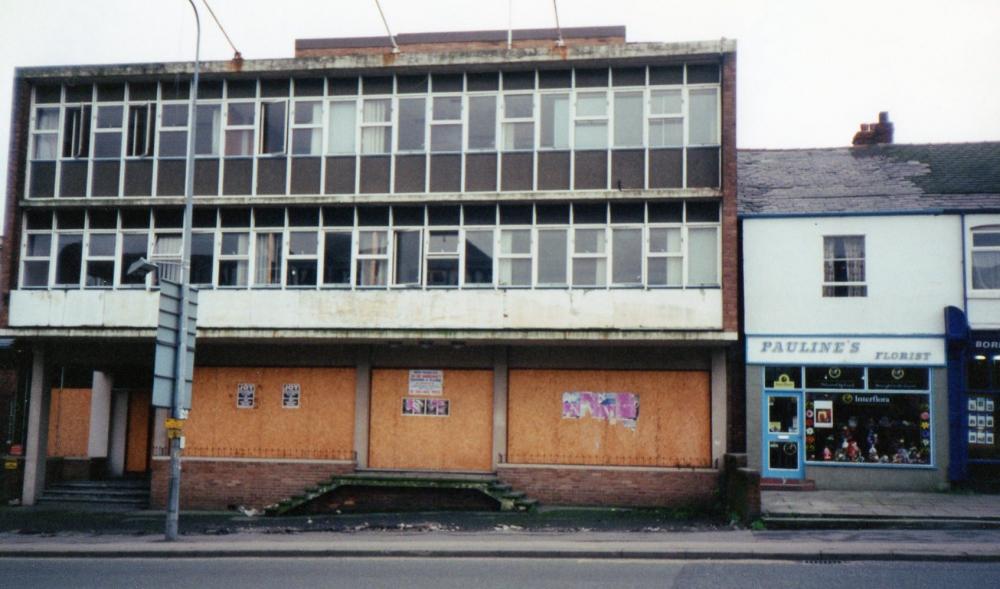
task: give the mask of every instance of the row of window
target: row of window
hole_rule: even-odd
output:
[[[203,156],[302,155],[337,155],[472,151],[589,150],[616,148],[660,148],[719,144],[718,87],[692,88],[526,92],[497,94],[295,100],[288,99],[199,103],[195,111],[195,155]],[[131,157],[186,157],[190,126],[188,102],[36,106],[33,115],[32,160]]]
[[[822,293],[824,297],[867,297],[867,288],[865,274],[865,238],[862,234],[850,236],[824,236],[824,256]],[[972,228],[971,238],[971,289],[976,290],[1000,290],[1000,227],[989,226]]]
[[[674,66],[666,68],[612,69],[612,88],[607,87],[609,69],[603,68],[604,83],[590,70],[509,73],[500,77],[498,73],[438,76],[406,76],[367,78],[207,82],[191,121],[187,82],[35,87],[31,122],[31,196],[85,196],[118,196],[121,184],[144,184],[146,169],[107,164],[185,158],[190,132],[194,132],[194,150],[199,159],[220,158],[268,161],[290,155],[300,158],[438,154],[444,155],[510,153],[627,150],[702,150],[720,145],[718,66]],[[629,188],[719,185],[716,180],[685,182],[682,173],[672,172],[667,179],[646,178],[645,167],[687,167],[682,161],[647,162],[643,158],[622,162],[624,178],[583,182],[582,188],[621,186]],[[451,190],[496,190],[496,184],[470,187],[449,161],[436,171]],[[574,165],[560,160],[538,166],[553,166],[553,181],[540,171],[539,189],[570,188],[560,168]],[[319,192],[318,179],[302,168],[303,183],[292,180],[291,192]],[[284,178],[295,174],[295,169],[282,171],[278,189],[264,188],[263,193],[285,193]],[[138,185],[124,188],[125,195],[147,195],[153,192]],[[355,175],[357,166],[339,163],[335,173]],[[394,187],[396,192],[424,192],[422,181],[419,186]],[[256,168],[225,171],[257,177]],[[219,170],[214,171],[217,186],[205,193],[219,193]],[[613,175],[612,164],[604,163],[604,175]],[[489,173],[481,162],[472,174]],[[403,174],[416,174],[412,160]],[[428,165],[420,176],[436,173]],[[270,164],[262,174],[276,175]],[[592,157],[578,165],[593,166]],[[239,183],[243,193],[255,192]],[[515,172],[524,177],[523,164]],[[387,177],[398,175],[378,170]]]
[[[716,201],[594,204],[423,206],[308,208],[205,209],[196,211],[191,256],[191,282],[203,286],[234,287],[355,287],[359,288],[420,287],[508,288],[513,287],[593,288],[618,287],[716,287],[719,274],[719,207]],[[178,263],[181,246],[178,211],[171,209],[144,210],[106,210],[43,212],[26,214],[20,285],[25,288],[111,288],[147,285],[147,278],[128,274],[129,265],[145,257],[169,270]]]

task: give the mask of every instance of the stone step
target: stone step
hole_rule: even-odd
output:
[[[149,489],[130,489],[96,488],[64,487],[50,487],[44,491],[44,495],[61,496],[96,496],[112,498],[120,497],[123,498],[141,498],[149,496]]]
[[[53,487],[90,488],[136,489],[149,489],[149,482],[145,480],[135,480],[127,479],[125,480],[86,480],[64,481],[50,486]]]
[[[53,495],[45,493],[39,499],[39,503],[76,503],[97,504],[109,506],[146,506],[149,502],[148,497],[125,498],[121,497],[110,498],[100,495]]]
[[[806,479],[792,479],[770,478],[762,478],[760,485],[761,491],[816,491],[816,485],[814,480]]]

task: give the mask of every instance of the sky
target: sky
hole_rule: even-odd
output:
[[[1000,0],[558,0],[561,26],[626,25],[628,41],[676,42],[725,38],[737,40],[737,141],[739,148],[794,148],[847,146],[860,123],[876,121],[879,111],[888,111],[896,128],[896,143],[998,141],[1000,134]],[[195,23],[188,0],[0,0],[0,175],[7,170],[12,81],[15,67],[194,60]],[[293,57],[295,38],[371,36],[386,34],[374,0],[208,0],[245,59]],[[553,27],[555,22],[552,0],[380,0],[392,33],[521,28]],[[202,60],[228,60],[233,52],[199,0],[194,0],[202,14]]]

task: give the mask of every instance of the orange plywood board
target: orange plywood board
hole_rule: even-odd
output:
[[[317,459],[351,459],[353,455],[353,439],[355,396],[355,368],[300,368],[199,367],[195,370],[191,410],[184,428],[187,456]],[[237,387],[241,382],[256,385],[254,408],[236,408]],[[301,392],[299,409],[286,408],[281,404],[284,384],[299,384]]]
[[[48,437],[47,455],[51,457],[87,457],[91,407],[91,389],[62,389],[54,388],[51,392]]]
[[[584,371],[562,370],[511,370],[509,376],[508,417],[508,463],[707,467],[711,461],[710,418],[710,377],[708,371]],[[639,395],[639,414],[634,430],[623,424],[586,416],[578,419],[562,418],[562,395],[568,392],[631,393]]]
[[[419,397],[448,399],[450,415],[446,416],[402,415],[403,399],[408,396],[409,370],[381,370],[373,370],[372,379],[369,466],[373,468],[455,471],[490,471],[492,467],[493,371],[473,370],[443,370],[443,395]]]
[[[151,400],[151,393],[147,391],[131,391],[128,397],[128,420],[125,471],[132,473],[139,473],[146,472],[148,468],[149,448],[149,423]]]

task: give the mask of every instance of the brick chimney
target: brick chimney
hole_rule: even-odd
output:
[[[893,143],[893,138],[894,128],[893,123],[889,120],[889,116],[888,112],[879,112],[879,119],[877,123],[861,124],[860,129],[854,136],[852,142],[853,146],[865,145],[888,144]]]

